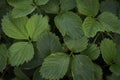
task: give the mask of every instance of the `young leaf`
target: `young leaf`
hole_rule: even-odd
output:
[[[104,31],[104,30],[101,23],[96,20],[95,19],[91,17],[87,17],[84,21],[82,27],[85,34],[85,36],[90,37],[94,37],[97,33],[99,31]]]
[[[59,41],[59,38],[54,34],[50,32],[46,32],[44,33],[38,38],[37,43],[37,48],[39,51],[41,56],[45,57],[52,53],[58,52],[62,52],[63,50],[61,45]]]
[[[98,45],[93,44],[89,44],[87,48],[88,49],[86,49],[82,52],[80,53],[89,57],[93,60],[95,60],[99,57],[100,51],[99,47],[96,46]]]
[[[38,5],[44,5],[50,0],[35,0],[35,3]]]
[[[61,0],[61,10],[68,11],[66,10],[70,10],[76,7],[76,1],[74,0]]]
[[[99,65],[95,64],[93,64],[94,66],[94,80],[102,80],[102,76],[103,74],[102,69]]]
[[[33,58],[34,54],[34,49],[32,44],[28,42],[16,42],[18,43],[14,43],[9,49],[9,61],[12,66],[18,66],[24,63],[24,62],[28,62],[29,61]]]
[[[69,36],[73,38],[77,38],[84,35],[83,34],[81,27],[82,23],[82,22],[81,18],[79,16],[72,12],[65,12],[67,13],[60,14],[56,16],[54,20],[56,25],[56,26],[64,38],[64,36]]]
[[[120,35],[120,26],[119,28],[120,24],[120,20],[117,18],[119,17],[117,17],[113,14],[109,12],[103,12],[102,14],[98,16],[98,19],[99,21],[103,26],[106,31],[111,31],[117,33],[119,33]]]
[[[105,39],[101,42],[100,47],[101,53],[104,60],[107,64],[111,64],[115,57],[117,52],[116,48],[116,44],[111,40],[107,39]]]
[[[110,71],[114,73],[115,74],[120,76],[120,64],[112,64],[110,67]]]
[[[42,77],[44,77],[46,79],[55,80],[59,80],[60,78],[64,78],[63,77],[66,73],[68,69],[70,57],[64,53],[58,52],[53,54],[52,54],[46,58],[45,59],[40,70]]]
[[[97,15],[99,8],[99,0],[76,0],[78,11],[82,14],[88,16],[93,16],[93,17]]]
[[[6,68],[8,55],[8,51],[5,45],[3,44],[1,45],[0,46],[0,72],[1,72]]]
[[[14,72],[16,76],[15,80],[30,80],[29,77],[26,77],[28,76],[24,74],[20,69],[16,68],[15,68]]]
[[[59,12],[59,0],[50,0],[47,2],[48,3],[40,7],[47,13],[55,14]]]
[[[72,72],[73,80],[94,80],[94,76],[93,65],[92,61],[86,56],[84,55],[77,55],[73,57],[72,64]]]
[[[42,15],[36,15],[38,14],[34,15],[28,20],[28,21],[26,25],[27,30],[29,35],[32,40],[36,41],[39,35],[41,35],[41,33],[43,33],[45,31],[49,30],[48,17],[45,16],[44,18]]]
[[[5,34],[10,37],[12,38],[19,39],[28,39],[29,37],[25,27],[26,25],[26,23],[28,19],[27,17],[23,17],[15,19],[16,18],[12,18],[10,14],[8,14],[5,16],[4,17],[2,20],[2,28]]]
[[[64,40],[65,43],[70,50],[77,53],[82,51],[86,49],[88,44],[88,39],[86,37],[82,37],[80,38],[74,39],[67,37],[65,37]]]
[[[12,6],[14,7],[12,11],[12,14],[14,18],[22,17],[27,15],[34,11],[36,7],[32,5],[33,3],[33,1],[31,0],[8,0],[8,3]]]

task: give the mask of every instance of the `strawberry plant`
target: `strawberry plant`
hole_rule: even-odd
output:
[[[0,5],[0,80],[119,80],[120,78],[120,20],[120,0],[1,0]]]

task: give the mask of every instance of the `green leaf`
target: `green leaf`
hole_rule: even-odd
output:
[[[96,18],[88,17],[84,20],[82,27],[85,34],[85,36],[89,37],[93,37],[98,33],[96,32],[103,31],[104,31],[102,24],[96,20],[94,19]]]
[[[25,29],[26,23],[28,19],[27,17],[23,17],[15,19],[16,18],[12,18],[10,14],[8,14],[5,16],[4,17],[2,20],[2,28],[5,34],[10,37],[12,38],[19,39],[28,39],[29,38],[26,28]]]
[[[1,45],[0,46],[0,72],[1,72],[6,68],[8,55],[8,51],[5,45],[3,44]]]
[[[120,29],[119,24],[120,26],[120,21],[116,16],[109,12],[103,12],[103,13],[99,15],[97,19],[91,17],[87,17],[84,22],[82,26],[83,26],[83,30],[85,34],[85,36],[89,37],[93,37],[98,33],[96,32],[103,31],[111,32],[112,30],[112,32],[119,33],[120,35]]]
[[[8,0],[8,3],[12,6],[14,7],[12,11],[12,16],[15,18],[22,17],[27,15],[34,11],[36,7],[34,6],[33,5],[33,1],[31,0]]]
[[[93,60],[95,60],[99,57],[100,53],[100,51],[99,46],[98,48],[96,44],[89,44],[87,48],[88,49],[86,49],[82,52],[80,53],[87,56]]]
[[[70,12],[65,12],[67,13],[60,14],[56,16],[54,20],[56,25],[56,26],[64,38],[64,41],[67,46],[71,51],[75,52],[79,52],[85,49],[87,45],[88,40],[87,40],[86,36],[85,38],[81,27],[82,23],[82,21],[80,17],[74,13]]]
[[[61,10],[66,10],[64,11],[70,10],[76,7],[76,1],[74,0],[61,0]]]
[[[31,80],[46,80],[44,79],[43,79],[41,75],[40,76],[39,68],[35,70],[37,71],[34,72],[33,79]]]
[[[41,65],[42,65],[43,60],[44,60],[43,56],[39,53],[37,49],[35,48],[37,50],[33,50],[35,51],[34,55],[35,56],[31,59],[32,60],[27,63],[22,64],[20,67],[20,68],[28,70],[35,68]]]
[[[73,80],[94,80],[94,76],[93,65],[92,61],[86,56],[84,55],[77,55],[73,57],[72,64],[72,72]]]
[[[35,3],[38,5],[44,5],[50,0],[35,0]]]
[[[114,38],[116,43],[117,49],[117,53],[115,58],[114,59],[114,63],[116,64],[120,64],[120,35],[119,34],[115,34]]]
[[[103,12],[102,14],[98,16],[98,19],[99,21],[103,26],[106,31],[111,31],[117,33],[119,33],[120,35],[120,26],[119,28],[120,24],[120,20],[117,18],[119,17],[117,17],[113,14],[109,12]]]
[[[53,54],[52,54],[46,58],[45,59],[40,70],[42,77],[44,77],[46,79],[55,80],[59,80],[60,78],[64,78],[63,77],[66,73],[68,69],[70,57],[64,53],[58,52]]]
[[[108,11],[106,12],[111,12],[116,15],[118,14],[119,2],[118,2],[115,0],[104,0],[106,1],[102,1],[101,4],[100,11],[103,12]]]
[[[29,5],[33,3],[33,0],[7,0],[7,1],[9,4],[10,5],[14,7],[20,7],[24,5]]]
[[[33,41],[36,41],[38,39],[38,35],[39,36],[45,31],[49,30],[48,17],[47,16],[43,17],[42,15],[36,15],[38,14],[34,15],[33,15],[28,21],[26,25],[27,30],[30,37]]]
[[[17,18],[25,16],[33,12],[34,11],[36,7],[34,7],[30,5],[25,5],[20,7],[14,8],[13,8],[12,12],[12,16],[15,18]]]
[[[40,7],[47,13],[55,14],[59,12],[59,0],[50,0],[47,2],[48,3]]]
[[[115,64],[120,64],[120,41],[118,41],[116,41],[117,46],[116,44],[117,48],[117,53],[113,61],[114,61]],[[120,39],[120,36],[118,36],[116,37],[120,40],[119,37]]]
[[[67,13],[60,14],[56,16],[54,20],[56,25],[56,26],[64,38],[64,36],[69,36],[73,38],[77,38],[84,35],[83,34],[81,27],[82,23],[82,22],[81,18],[79,16],[72,12],[65,12]]]
[[[102,69],[99,65],[95,64],[94,65],[94,80],[102,80],[102,76],[103,74]]]
[[[107,64],[111,64],[113,61],[115,57],[117,52],[116,48],[116,44],[111,40],[107,39],[105,39],[101,42],[100,47],[101,53],[104,60]]]
[[[9,49],[9,61],[12,66],[18,66],[24,63],[24,62],[28,62],[29,61],[33,58],[34,54],[34,49],[32,43],[26,42],[16,42],[18,43],[14,43]]]
[[[99,0],[76,0],[77,6],[79,13],[80,13],[87,16],[94,16],[92,17],[96,16],[99,10]]]
[[[120,76],[120,64],[112,64],[110,67],[110,71],[119,76]]]
[[[23,71],[17,68],[15,68],[14,72],[16,76],[15,80],[30,80],[28,76],[27,78],[27,74],[26,76],[25,73],[21,72]]]
[[[113,61],[114,62],[110,67],[111,72],[113,72],[115,74],[120,76],[120,68],[119,70],[120,64],[120,40],[119,42],[120,38],[119,40],[120,36],[116,35],[118,36],[115,36],[116,42],[116,47],[117,45],[116,49],[117,47],[117,53]]]
[[[59,38],[54,34],[50,32],[46,32],[44,33],[38,38],[37,43],[37,48],[39,51],[41,56],[45,57],[52,53],[58,52],[62,52],[63,50],[61,45],[59,41]]]
[[[86,49],[88,44],[88,39],[85,37],[83,37],[75,39],[69,37],[65,37],[64,40],[65,43],[69,49],[73,52],[77,53],[82,51]]]

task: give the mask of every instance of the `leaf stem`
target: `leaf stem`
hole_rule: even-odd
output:
[[[109,33],[107,33],[108,36],[113,40],[114,40],[113,36]]]
[[[94,40],[93,43],[95,43],[100,34],[97,34],[97,35]]]
[[[71,51],[69,56],[73,56],[73,52]]]

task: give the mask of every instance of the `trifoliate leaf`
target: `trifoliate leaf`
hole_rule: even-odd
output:
[[[102,69],[99,65],[95,64],[93,64],[94,68],[94,80],[102,80],[102,76],[103,74]]]
[[[79,13],[80,13],[87,16],[96,16],[99,10],[99,0],[76,0],[77,6]]]
[[[5,45],[3,44],[1,45],[0,46],[0,72],[1,72],[6,68],[8,55],[8,51]]]
[[[24,74],[26,73],[21,72],[23,71],[17,68],[15,68],[14,72],[16,76],[16,79],[14,80],[30,80],[28,76],[26,75]]]
[[[34,49],[32,43],[26,42],[16,42],[18,43],[14,43],[9,49],[9,61],[12,66],[18,66],[24,63],[24,62],[28,62],[29,61],[33,58],[34,54]]]
[[[29,35],[32,40],[36,41],[39,35],[40,37],[41,33],[43,33],[45,31],[49,30],[48,17],[45,16],[44,18],[42,15],[36,15],[38,14],[34,15],[28,20],[28,21],[26,25],[27,30]]]
[[[105,39],[101,42],[100,47],[101,53],[104,60],[107,64],[111,64],[113,61],[115,57],[117,52],[116,48],[116,44],[111,40],[107,39]]]
[[[87,56],[93,60],[95,60],[99,57],[100,51],[99,47],[96,46],[98,45],[93,44],[89,44],[87,48],[88,49],[85,49],[82,53],[82,54]]]
[[[61,0],[61,10],[64,10],[62,11],[66,10],[65,11],[70,10],[76,7],[76,1],[74,0]]]
[[[26,23],[28,19],[27,17],[23,17],[15,19],[16,18],[12,18],[10,14],[8,14],[5,16],[4,17],[2,20],[2,28],[5,34],[10,37],[12,38],[19,39],[29,39],[29,38],[26,28],[25,29]]]
[[[50,0],[47,2],[48,3],[40,7],[47,13],[50,13],[55,14],[59,12],[59,0]]]
[[[120,35],[120,29],[119,24],[120,26],[120,20],[118,20],[118,18],[116,16],[109,12],[103,12],[103,13],[99,15],[97,19],[91,17],[87,17],[84,22],[82,26],[83,26],[83,30],[85,34],[85,36],[90,37],[94,37],[95,36],[97,32],[102,31],[112,32],[110,31],[117,33],[119,33]]]
[[[73,57],[72,64],[72,72],[73,80],[94,80],[94,76],[93,65],[92,61],[86,56],[84,55],[77,55]]]
[[[117,18],[119,17],[117,17],[113,14],[109,12],[103,12],[102,14],[98,16],[98,19],[99,21],[103,26],[106,31],[111,31],[117,33],[119,33],[120,35],[120,29],[119,24],[120,26],[120,20]]]
[[[50,0],[35,0],[35,3],[38,5],[44,5]]]
[[[86,37],[85,39],[83,32],[81,28],[82,21],[80,17],[74,13],[70,12],[67,12],[56,16],[54,20],[56,25],[56,26],[61,33],[64,38],[65,43],[70,50],[74,52],[79,52],[85,49],[86,49],[87,43],[88,41]]]
[[[45,57],[52,53],[58,52],[62,52],[63,50],[61,45],[59,41],[59,38],[54,34],[50,32],[46,32],[44,33],[38,38],[37,43],[37,48],[39,51],[41,56]]]
[[[67,13],[60,14],[56,16],[54,20],[56,25],[56,26],[62,35],[64,38],[64,36],[68,36],[73,38],[77,38],[84,35],[83,34],[81,27],[82,23],[82,22],[81,18],[79,16],[72,12],[65,12]]]
[[[55,80],[59,80],[60,78],[64,78],[63,77],[66,73],[68,69],[70,57],[66,54],[64,53],[59,52],[52,54],[46,58],[45,59],[40,70],[42,77],[46,78],[44,79]]]
[[[83,23],[82,27],[85,34],[85,36],[90,37],[94,37],[97,33],[99,31],[104,31],[104,30],[101,23],[99,22],[95,19],[91,17],[87,17]]]
[[[73,39],[69,37],[65,37],[64,40],[65,43],[69,49],[73,52],[77,53],[82,51],[86,49],[88,44],[88,39],[86,37],[76,38],[78,39]]]

